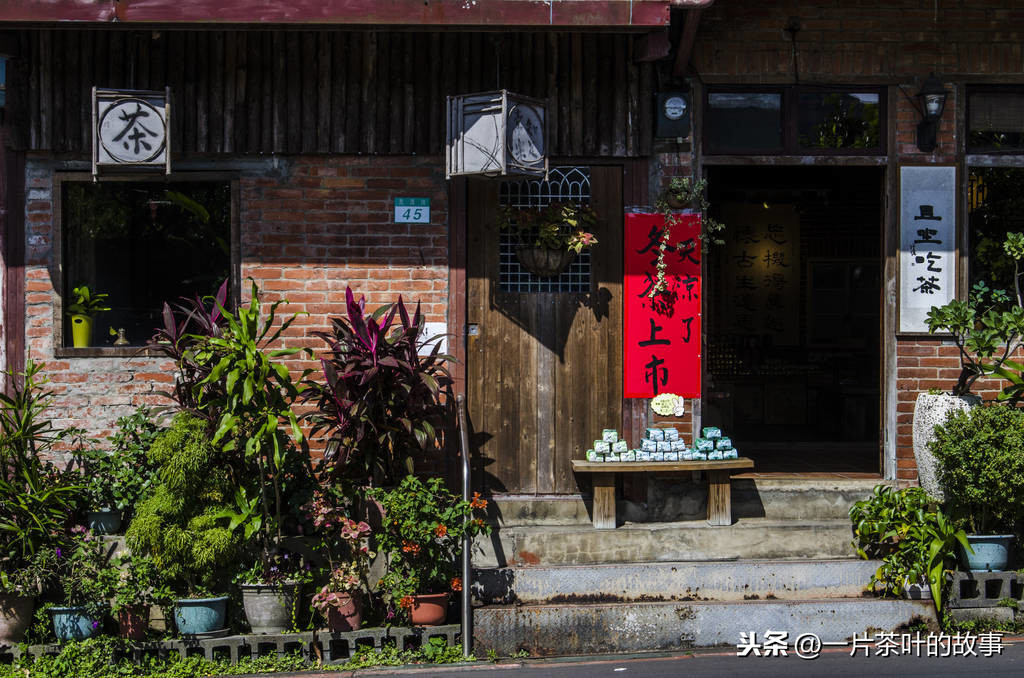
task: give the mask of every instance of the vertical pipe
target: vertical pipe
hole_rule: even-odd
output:
[[[464,656],[469,657],[472,652],[471,585],[471,538],[467,535],[463,537],[462,554],[462,596],[461,629],[463,652]],[[458,413],[458,420],[460,435],[460,443],[462,462],[462,497],[464,501],[470,501],[470,474],[468,429],[466,412],[465,395],[460,393],[456,398]]]

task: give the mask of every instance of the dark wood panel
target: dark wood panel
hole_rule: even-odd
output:
[[[173,90],[172,150],[176,153],[310,153],[439,154],[443,149],[444,104],[446,96],[503,88],[550,100],[551,155],[634,156],[649,152],[651,64],[635,64],[630,60],[632,39],[629,35],[569,33],[504,33],[289,31],[126,31],[114,30],[33,30],[26,33],[29,74],[23,125],[32,150],[90,153],[90,93],[92,86]]]
[[[474,181],[468,184],[467,250],[472,253],[467,262],[467,322],[476,326],[477,335],[469,337],[467,352],[467,391],[478,456],[485,462],[485,485],[495,491],[547,494],[578,492],[571,461],[582,457],[590,442],[599,436],[602,428],[619,427],[622,417],[621,360],[622,308],[622,226],[622,167],[591,167],[591,201],[601,218],[595,230],[601,244],[592,251],[592,287],[590,293],[502,293],[498,287],[498,230],[493,228],[498,182]]]

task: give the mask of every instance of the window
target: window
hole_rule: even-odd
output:
[[[998,87],[968,88],[967,107],[968,137],[968,151],[975,153],[1024,153],[1024,88]]]
[[[708,93],[705,120],[705,145],[707,154],[782,154],[797,155],[824,154],[874,155],[885,153],[882,121],[884,117],[882,89],[868,88],[856,90],[803,86],[739,91],[713,88]]]
[[[65,307],[73,301],[72,288],[86,284],[92,293],[107,293],[110,311],[99,313],[94,320],[91,347],[113,347],[117,330],[123,330],[129,346],[143,346],[160,323],[163,302],[213,294],[222,282],[232,277],[232,182],[223,178],[175,178],[169,181],[144,178],[94,182],[84,176],[59,180],[62,277],[59,283]],[[71,323],[60,317],[57,322],[62,347],[73,347]]]
[[[6,57],[0,56],[0,108],[4,108],[6,101],[6,88],[7,76],[6,78],[7,61]]]

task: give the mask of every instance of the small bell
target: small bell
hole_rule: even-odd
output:
[[[117,331],[117,338],[114,342],[114,346],[122,346],[129,345],[129,342],[126,337],[124,328],[119,328]]]

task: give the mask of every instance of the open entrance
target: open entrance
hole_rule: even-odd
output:
[[[884,172],[882,167],[711,167],[708,172],[711,203],[726,227],[725,245],[708,252],[705,315],[706,348],[703,423],[722,428],[743,456],[753,457],[758,472],[810,473],[819,472],[879,473],[881,468],[881,302]]]

